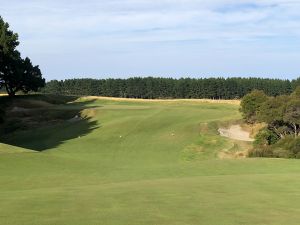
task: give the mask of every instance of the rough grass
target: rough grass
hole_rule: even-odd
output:
[[[139,99],[127,98],[107,97],[92,96],[89,96],[81,98],[82,100],[86,99],[91,100],[91,99],[104,100],[114,101],[121,102],[158,102],[167,103],[174,102],[178,103],[179,102],[198,103],[223,103],[236,105],[240,105],[240,100],[235,100],[209,99]]]
[[[90,130],[79,138],[78,133],[86,126],[81,122],[50,127],[29,131],[15,132],[12,137],[17,147],[0,144],[0,224],[9,225],[84,225],[88,224],[123,225],[238,225],[280,225],[285,224],[298,225],[300,218],[300,166],[298,160],[271,159],[217,159],[218,153],[225,150],[240,151],[245,143],[240,143],[218,136],[216,132],[218,122],[239,120],[238,105],[228,104],[200,103],[175,101],[169,102],[134,102],[100,99],[86,104],[83,114],[90,116],[88,120],[98,127]],[[20,146],[28,146],[32,149],[39,149],[41,145],[49,151],[37,152],[28,151]],[[83,109],[83,105],[68,104],[61,108]],[[64,141],[57,141],[64,137]]]

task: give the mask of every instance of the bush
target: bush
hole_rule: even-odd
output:
[[[251,157],[273,157],[273,152],[270,146],[260,146],[262,147],[258,147],[253,149],[248,152],[248,156]]]
[[[257,116],[260,108],[262,104],[268,100],[268,98],[263,91],[255,90],[250,93],[246,95],[242,98],[240,112],[242,113],[243,117],[247,122],[252,124],[256,122],[257,122]]]
[[[289,151],[296,157],[300,152],[300,138],[298,137],[299,138],[287,137],[289,138],[285,138],[285,140],[281,141],[284,143],[284,147]]]
[[[273,153],[274,157],[281,158],[300,158],[300,137],[296,138],[295,138],[292,136],[288,136],[278,141],[273,147],[272,145]]]
[[[273,132],[267,129],[262,129],[256,136],[253,149],[249,151],[249,157],[262,157],[285,158],[300,158],[300,137],[296,138],[293,137],[295,136],[287,136],[283,139],[279,139]]]
[[[277,148],[279,149],[275,149],[272,151],[274,159],[275,158],[294,158],[294,154],[289,151],[289,150],[281,148]]]
[[[265,129],[261,129],[255,137],[254,146],[256,147],[261,146],[265,146],[272,145],[278,142],[279,141],[279,137],[272,131],[267,128],[263,128]]]

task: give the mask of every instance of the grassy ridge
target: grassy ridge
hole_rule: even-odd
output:
[[[66,122],[32,131],[16,132],[7,137],[13,145],[0,144],[0,224],[11,225],[20,224],[57,225],[72,224],[76,225],[87,224],[137,225],[148,224],[203,224],[207,225],[262,224],[298,224],[300,200],[299,181],[300,168],[298,160],[254,159],[224,160],[217,159],[218,152],[228,149],[232,150],[239,149],[236,142],[218,136],[215,131],[217,121],[239,120],[238,105],[205,103],[180,102],[132,102],[101,99],[80,104],[60,105],[61,109],[78,109],[87,120],[72,123]],[[38,152],[30,151],[42,148],[49,151]]]

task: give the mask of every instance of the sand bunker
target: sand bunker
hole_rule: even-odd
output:
[[[218,130],[221,136],[229,138],[236,140],[244,141],[248,141],[250,142],[255,140],[251,138],[250,137],[250,133],[242,129],[243,128],[239,125],[233,125],[227,129],[223,128],[221,128]]]

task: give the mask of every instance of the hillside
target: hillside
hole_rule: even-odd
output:
[[[252,146],[247,142],[232,140],[218,135],[218,129],[240,119],[239,105],[226,102],[215,102],[183,100],[161,101],[143,101],[97,98],[65,99],[61,101],[46,100],[40,99],[25,99],[26,104],[20,109],[23,99],[6,109],[11,111],[16,106],[23,114],[22,119],[29,118],[27,122],[39,121],[40,126],[24,127],[1,137],[0,152],[0,170],[5,172],[0,173],[0,224],[11,225],[21,224],[26,225],[58,225],[71,224],[75,225],[96,224],[119,225],[166,224],[185,225],[213,225],[262,224],[267,225],[298,224],[300,219],[299,178],[300,167],[297,160],[273,159],[249,159],[240,157],[236,154]],[[41,119],[44,111],[50,116],[45,120]],[[37,106],[37,101],[48,102]],[[35,104],[29,106],[28,100]]]

